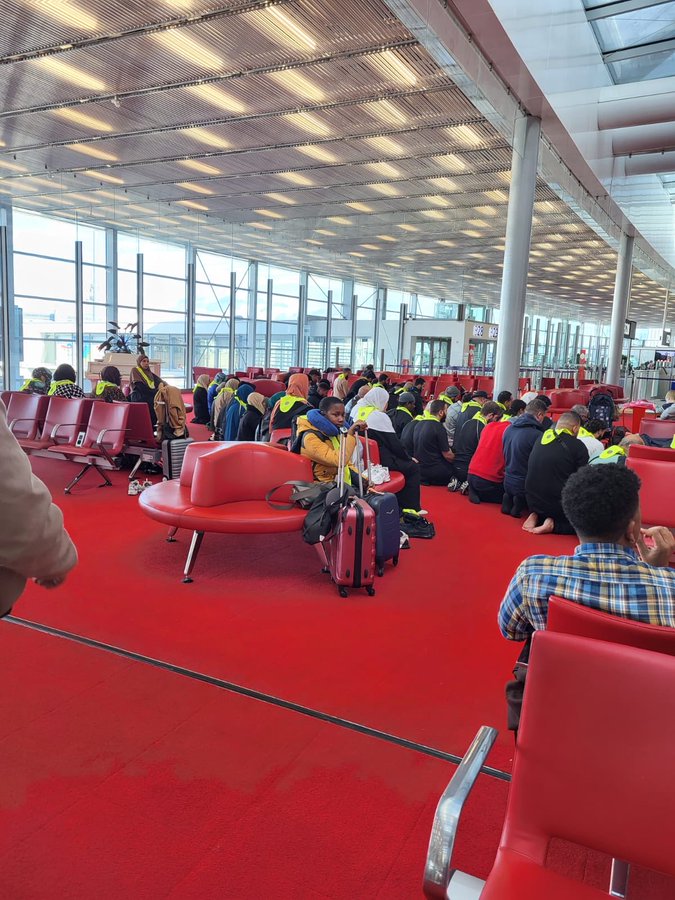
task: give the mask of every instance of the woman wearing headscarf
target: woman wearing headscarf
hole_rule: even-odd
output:
[[[91,396],[96,400],[100,400],[108,403],[117,402],[126,402],[127,399],[123,392],[121,385],[121,375],[119,369],[114,366],[106,366],[101,370],[100,377]]]
[[[230,441],[237,440],[237,436],[241,419],[247,410],[247,401],[249,396],[255,391],[251,384],[242,384],[236,391],[234,399],[229,405],[225,413],[225,425],[223,431],[223,440]]]
[[[366,384],[359,389],[357,394],[345,403],[345,410],[346,416],[351,422],[352,418],[351,413],[353,409],[361,399],[363,399],[370,390],[370,385]]]
[[[239,441],[252,441],[256,440],[256,432],[261,422],[266,409],[266,398],[261,394],[254,391],[248,397],[246,411],[239,421],[239,426],[236,439]]]
[[[154,408],[154,401],[156,393],[163,381],[160,377],[151,371],[149,357],[142,353],[137,358],[137,365],[131,369],[130,376],[131,392],[129,398],[131,402],[145,402],[149,408],[152,424],[155,425],[157,420]]]
[[[260,427],[260,441],[270,442],[270,422],[272,414],[275,409],[277,404],[285,395],[285,389],[276,393],[269,398],[267,402],[267,408]]]
[[[224,428],[226,410],[234,399],[235,394],[240,385],[240,381],[235,378],[230,378],[224,384],[220,384],[210,411],[210,426],[216,434],[216,439],[222,439],[222,432]]]
[[[31,378],[26,379],[20,390],[22,392],[34,393],[43,395],[48,393],[50,387],[52,376],[51,371],[43,367],[39,367],[32,370]]]
[[[353,407],[352,418],[355,423],[364,422],[369,430],[367,436],[377,441],[381,464],[395,471],[401,472],[405,477],[405,485],[397,495],[400,511],[422,514],[420,496],[420,465],[408,454],[396,433],[391,419],[386,413],[389,397],[388,391],[380,387],[374,387]]]
[[[227,379],[227,375],[223,372],[218,372],[208,386],[207,393],[208,410],[211,415],[215,398],[222,385]]]
[[[193,406],[194,416],[191,421],[195,424],[207,425],[210,420],[208,406],[207,393],[209,385],[209,375],[205,373],[200,375],[193,390]]]
[[[293,420],[299,415],[303,415],[313,407],[308,403],[309,383],[308,375],[301,373],[295,373],[289,379],[287,390],[274,407],[270,420],[270,432],[279,429],[292,428]]]
[[[68,364],[61,364],[56,369],[48,391],[48,396],[53,396],[65,398],[84,398],[84,391],[75,383],[76,375],[74,368]]]

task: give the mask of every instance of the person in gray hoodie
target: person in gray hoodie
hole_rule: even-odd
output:
[[[525,481],[527,474],[529,457],[534,445],[541,437],[544,430],[543,422],[546,415],[546,405],[538,400],[533,400],[528,403],[523,414],[512,421],[511,426],[504,432],[503,443],[505,464],[504,493],[501,512],[519,519],[526,505],[525,496]]]

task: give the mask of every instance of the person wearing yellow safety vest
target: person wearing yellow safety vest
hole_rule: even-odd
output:
[[[405,512],[421,515],[427,514],[420,507],[420,467],[406,450],[395,432],[393,424],[386,412],[389,396],[385,388],[377,386],[373,388],[361,399],[352,412],[353,421],[367,423],[369,437],[377,442],[381,464],[393,471],[401,472],[405,478],[405,485],[396,495],[401,515]]]
[[[194,415],[191,421],[195,424],[201,424],[205,425],[209,424],[210,418],[208,403],[208,399],[209,377],[207,373],[203,373],[198,378],[193,391],[193,407]]]
[[[303,373],[296,373],[290,376],[286,392],[276,404],[270,418],[270,433],[276,430],[291,428],[297,416],[304,415],[311,407],[308,401],[309,385],[309,380],[307,375]]]
[[[39,367],[33,370],[30,378],[26,379],[20,389],[21,392],[40,394],[44,395],[48,393],[52,377],[51,371],[43,367]]]
[[[576,413],[568,411],[561,416],[556,426],[547,430],[533,448],[529,458],[527,475],[525,484],[526,500],[530,513],[522,528],[534,534],[556,533],[561,534],[573,534],[574,530],[565,515],[561,500],[563,489],[569,477],[580,468],[588,464],[588,454],[585,446],[577,437],[581,421]]]
[[[154,398],[163,380],[150,370],[150,361],[146,354],[142,353],[137,356],[137,365],[130,370],[130,383],[131,391],[129,399],[133,402],[145,402],[149,409],[153,427],[157,422],[154,406]]]
[[[47,395],[65,398],[84,398],[84,391],[75,383],[76,375],[75,371],[72,366],[65,364],[61,364],[56,369]]]
[[[431,417],[430,408],[432,400],[421,414],[415,415],[410,422],[406,424],[401,435],[401,441],[407,453],[414,459],[414,435],[420,422],[429,420]],[[443,402],[443,406],[447,409],[447,407]]]
[[[488,400],[488,394],[484,391],[477,391],[473,393],[468,393],[464,395],[460,411],[456,418],[453,444],[461,432],[463,426],[466,422],[470,421]]]
[[[413,394],[409,392],[402,392],[397,395],[398,403],[397,407],[387,413],[392,421],[395,433],[400,439],[405,428],[414,418],[415,402],[415,398]]]
[[[99,381],[97,382],[91,395],[93,399],[110,403],[115,401],[120,402],[126,402],[127,399],[122,390],[121,385],[121,375],[119,369],[114,366],[106,366],[101,370]]]
[[[503,410],[496,402],[487,400],[470,419],[462,424],[460,430],[456,435],[453,448],[454,456],[452,475],[448,482],[448,490],[454,492],[458,491],[463,494],[467,493],[469,487],[468,476],[469,465],[477,448],[482,431],[489,423],[498,421],[502,418]]]
[[[586,447],[590,462],[604,451],[604,446],[599,438],[607,431],[606,425],[601,419],[594,419],[587,422],[586,425],[581,424],[577,437]]]
[[[310,408],[306,415],[300,416],[297,421],[297,434],[300,444],[300,454],[311,461],[315,481],[326,482],[337,481],[340,453],[339,434],[345,423],[345,414],[343,401],[336,397],[326,397],[321,402],[318,410]],[[345,482],[351,484],[353,480],[352,470],[350,466],[357,448],[356,434],[365,430],[365,422],[356,422],[349,429],[345,437],[345,454],[347,461],[345,472]]]
[[[333,382],[333,392],[334,396],[344,401],[349,393],[349,378],[352,374],[352,371],[350,367],[345,367]]]
[[[503,444],[503,439],[506,429],[511,427],[511,423],[523,415],[527,405],[521,400],[517,399],[512,401],[508,409],[508,414],[492,422],[481,431],[477,447],[470,461],[468,471],[468,494],[470,502],[475,504],[484,503],[502,503],[504,497],[505,459]],[[485,417],[485,406],[480,413]]]
[[[499,393],[496,399],[497,404],[501,407],[505,416],[508,412],[508,409],[513,399],[513,393],[507,390],[504,390]]]
[[[224,384],[221,382],[210,411],[210,419],[209,426],[214,432],[216,440],[221,440],[224,429],[226,412],[235,397],[236,392],[240,386],[240,381],[235,378],[229,378]]]
[[[412,429],[413,447],[413,458],[419,462],[422,484],[444,485],[448,483],[453,473],[452,465],[453,455],[450,449],[445,429],[443,423],[447,410],[446,402],[439,400],[432,400],[428,406],[423,416],[416,420]]]
[[[625,435],[618,445],[610,445],[590,461],[590,465],[596,465],[611,464],[625,466],[630,445],[644,445],[644,441],[640,435],[631,433]]]

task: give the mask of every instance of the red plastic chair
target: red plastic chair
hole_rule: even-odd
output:
[[[50,399],[43,395],[19,392],[13,392],[10,398],[7,410],[7,421],[11,431],[18,440],[33,440],[37,436],[44,421]]]
[[[671,461],[667,461],[637,457],[629,455],[626,462],[628,468],[632,469],[641,480],[640,501],[643,522],[648,525],[663,525],[669,528],[675,528],[675,479]]]
[[[637,444],[631,444],[628,449],[628,457],[632,459],[639,458],[658,460],[662,460],[666,462],[675,462],[675,449],[663,448]]]
[[[390,481],[373,487],[376,490],[382,492],[397,493],[405,487],[405,476],[401,472],[390,470]],[[379,446],[375,440],[371,438],[364,438],[361,434],[358,437],[363,449],[364,457],[364,468],[365,462],[366,440],[367,440],[371,464],[376,465],[382,464],[379,450]]]
[[[675,420],[648,419],[644,418],[640,425],[640,433],[653,438],[672,438],[675,434]]]
[[[255,379],[252,383],[256,391],[264,396],[269,398],[280,391],[285,391],[287,386],[283,383],[272,379]]]
[[[609,894],[544,867],[551,839],[560,838],[675,877],[675,826],[671,812],[675,805],[675,779],[663,775],[672,770],[672,748],[675,741],[675,658],[634,647],[540,630],[534,637],[506,816],[496,860],[484,886],[472,878],[481,900],[588,900],[606,898]],[[496,736],[494,729],[483,728],[448,786],[436,812],[425,872],[424,888],[427,898],[449,897],[459,874],[452,869],[452,850],[460,812]]]
[[[79,398],[72,399],[52,396],[49,400],[44,422],[40,435],[32,439],[20,438],[19,442],[23,450],[28,453],[46,450],[51,446],[74,443],[86,417],[86,410],[91,406],[91,401]]]
[[[81,460],[84,464],[80,471],[64,490],[67,495],[89,469],[95,470],[103,480],[102,486],[111,486],[112,483],[99,464],[107,465],[107,468],[118,468],[114,458],[121,454],[125,445],[130,404],[119,402],[110,403],[94,402],[84,438],[80,446],[74,443],[48,447],[48,452],[53,452],[72,461]]]

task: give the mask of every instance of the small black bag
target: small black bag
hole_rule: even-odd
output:
[[[346,490],[341,497],[335,483],[318,483],[320,492],[309,509],[303,527],[303,539],[311,545],[319,543],[332,533],[341,507],[344,499],[349,493],[354,493],[351,489]]]
[[[325,494],[324,485],[319,482],[289,481],[270,490],[266,495],[266,502],[273,508],[279,510],[289,510],[297,506],[303,509],[310,509],[317,498]],[[275,493],[285,486],[291,486],[289,502],[279,502],[272,499]]]
[[[434,525],[426,518],[407,513],[403,513],[400,529],[406,533],[410,538],[433,539],[436,533]]]
[[[505,695],[507,707],[507,728],[517,734],[522,708],[531,644],[531,636],[525,643],[523,647],[513,670],[514,680],[506,683],[505,690]]]

